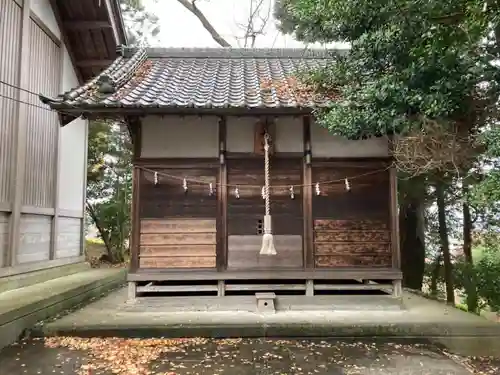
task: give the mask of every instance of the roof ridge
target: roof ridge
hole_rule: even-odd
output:
[[[190,48],[182,47],[149,47],[144,49],[149,58],[214,58],[218,59],[223,58],[235,58],[239,59],[246,58],[286,58],[309,59],[328,58],[336,54],[345,54],[349,49],[327,48],[245,48],[223,47],[194,47]],[[121,51],[122,55],[126,58],[130,58],[135,55],[141,48],[126,46],[122,46]]]

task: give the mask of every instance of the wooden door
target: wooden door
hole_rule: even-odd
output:
[[[302,159],[271,158],[270,177],[270,184],[275,186],[282,185],[278,188],[271,188],[271,206],[272,226],[275,246],[278,254],[273,256],[263,256],[259,255],[262,242],[263,228],[263,219],[265,212],[265,202],[262,196],[261,188],[264,184],[264,157],[261,158],[228,160],[228,196],[227,217],[228,239],[228,269],[295,269],[303,267],[303,229],[302,188],[296,185],[302,185]],[[290,186],[294,186],[294,200],[290,194]],[[237,186],[240,198],[234,194]]]

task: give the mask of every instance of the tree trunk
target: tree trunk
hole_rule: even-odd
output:
[[[442,253],[440,252],[436,258],[435,261],[434,266],[431,277],[430,290],[430,294],[435,297],[438,297],[438,285],[441,268]]]
[[[401,264],[403,275],[403,286],[415,290],[421,290],[425,271],[425,261],[424,212],[424,197],[425,191],[424,184],[413,184],[412,188],[417,187],[417,191],[401,200],[399,215],[400,238],[401,260]]]
[[[444,192],[444,185],[440,180],[436,185],[436,196],[438,211],[439,233],[442,255],[443,253],[444,272],[444,276],[446,287],[446,299],[448,303],[453,304],[455,300],[454,291],[452,269],[448,233],[446,221],[445,199]]]
[[[100,224],[99,219],[91,204],[87,203],[86,206],[90,216],[96,227],[100,235],[100,236],[104,243],[106,251],[107,259],[109,262],[114,263],[114,253],[107,234]]]
[[[463,183],[463,249],[466,265],[465,270],[464,287],[466,292],[468,311],[473,312],[477,312],[478,306],[478,301],[475,270],[473,265],[472,250],[472,234],[473,226],[468,199],[468,192],[469,188],[468,183],[464,178]]]

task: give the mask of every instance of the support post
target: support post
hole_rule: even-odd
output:
[[[17,124],[14,137],[15,141],[14,156],[11,169],[14,173],[14,177],[11,186],[11,196],[13,200],[9,226],[9,231],[8,248],[5,254],[4,266],[14,266],[16,263],[16,254],[19,247],[20,239],[20,225],[22,205],[22,199],[24,188],[26,161],[27,133],[28,106],[21,102],[29,102],[28,92],[21,90],[17,90],[17,107],[16,120]],[[30,80],[30,28],[31,0],[24,0],[22,8],[21,29],[20,54],[20,65],[17,80],[17,86],[24,89],[28,89]]]
[[[303,119],[303,137],[304,147],[303,170],[303,217],[303,236],[304,258],[304,265],[306,269],[310,269],[314,268],[314,254],[312,206],[312,179],[311,156],[311,132],[310,128],[311,124],[311,120],[310,116],[305,116]]]
[[[220,184],[217,189],[217,197],[218,201],[217,210],[217,245],[216,264],[218,272],[226,269],[227,265],[227,185],[227,168],[225,150],[226,152],[226,117],[221,117],[219,121],[219,171],[219,176],[218,180]]]
[[[135,165],[141,154],[142,132],[142,126],[140,121],[137,117],[136,118],[128,119],[131,130],[134,136],[132,140],[133,144],[133,164],[132,187],[131,223],[132,230],[131,232],[130,251],[131,259],[129,271],[132,273],[137,271],[139,267],[140,235],[140,183],[141,173],[139,168]],[[129,285],[129,291],[130,289],[130,283]]]
[[[128,298],[127,303],[128,301],[130,303],[135,302],[137,295],[137,286],[136,282],[128,282]]]
[[[88,154],[88,143],[89,129],[90,123],[87,119],[84,126],[85,132],[84,140],[86,140],[84,150],[84,161],[83,181],[82,204],[82,210],[81,229],[80,242],[81,240],[80,247],[80,255],[84,256],[86,251],[85,227],[86,223],[86,206],[87,184],[87,176]]]
[[[59,217],[60,213],[59,200],[59,189],[61,169],[60,170],[61,146],[61,128],[56,121],[57,130],[56,128],[56,148],[54,158],[54,164],[53,168],[55,172],[54,184],[53,199],[54,215],[52,219],[51,232],[51,237],[49,253],[49,260],[55,259],[57,249],[59,233]],[[64,89],[63,80],[64,47],[60,44],[59,48],[60,50],[59,65],[58,69],[59,73],[59,92],[63,92]],[[84,171],[86,176],[87,163],[85,157]],[[87,142],[87,138],[85,138],[85,143]]]

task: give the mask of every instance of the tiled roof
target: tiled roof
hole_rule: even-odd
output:
[[[115,107],[126,108],[309,108],[328,105],[330,99],[314,93],[297,80],[298,73],[304,70],[311,70],[327,64],[333,51],[296,49],[227,49],[223,48],[209,49],[148,49],[136,50],[124,48],[120,57],[98,76],[83,86],[72,90],[53,100],[48,100],[53,108],[111,108]]]

